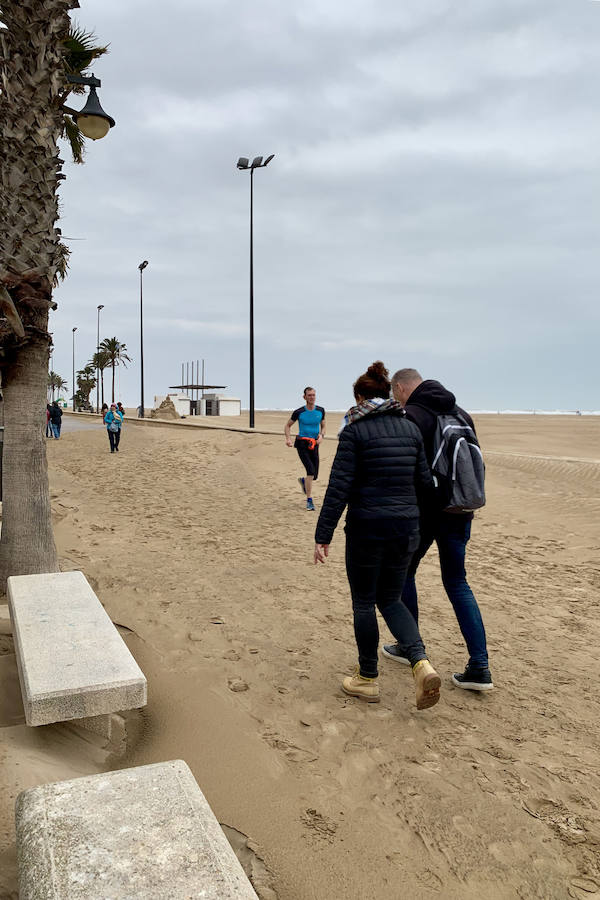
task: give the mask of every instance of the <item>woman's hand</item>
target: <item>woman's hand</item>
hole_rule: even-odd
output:
[[[315,543],[314,556],[314,564],[316,565],[318,562],[325,563],[326,557],[328,557],[329,551],[329,544],[321,544]]]

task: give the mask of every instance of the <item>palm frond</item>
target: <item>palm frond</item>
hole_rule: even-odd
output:
[[[65,71],[69,74],[83,74],[93,61],[108,52],[108,46],[101,46],[97,44],[97,39],[94,33],[86,30],[76,23],[72,23],[68,35],[63,43],[65,49],[64,58]],[[72,90],[76,93],[85,93],[84,86],[73,85]]]
[[[63,117],[63,132],[62,136],[68,140],[71,149],[73,161],[80,164],[84,163],[85,147],[85,138],[74,120],[66,113]]]
[[[69,266],[69,262],[68,262],[71,251],[63,242],[59,242],[58,246],[59,250],[59,256],[58,263],[53,282],[53,286],[57,287],[60,282],[65,280]]]

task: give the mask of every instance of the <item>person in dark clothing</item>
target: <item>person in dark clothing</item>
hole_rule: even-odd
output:
[[[46,435],[45,433],[46,438],[52,438],[53,434],[52,435],[51,418],[51,407],[49,403],[47,403],[46,410]]]
[[[54,438],[59,440],[61,429],[62,411],[59,406],[57,401],[54,401],[50,409],[50,422]]]
[[[434,541],[438,546],[442,581],[447,594],[452,604],[469,653],[469,659],[464,673],[455,673],[451,679],[457,687],[480,691],[491,690],[493,686],[488,660],[485,630],[478,604],[466,579],[465,562],[466,547],[470,538],[473,512],[444,512],[436,502],[426,505],[422,512],[420,543],[409,566],[402,598],[418,624],[418,603],[415,576],[420,562]],[[457,406],[455,396],[436,380],[423,380],[415,369],[401,369],[391,378],[394,398],[405,407],[406,417],[417,426],[423,438],[427,462],[431,465],[434,451],[433,445],[438,415],[457,413],[474,429],[473,421],[466,411]],[[401,642],[384,646],[383,654],[407,665],[409,660]]]
[[[406,650],[412,667],[416,685],[417,709],[426,709],[439,701],[440,678],[428,661],[416,622],[400,598],[409,564],[419,541],[419,497],[433,490],[433,480],[426,461],[422,439],[416,426],[407,420],[400,404],[389,399],[390,383],[383,362],[376,362],[353,384],[357,405],[349,410],[345,420],[348,424],[342,429],[315,535],[314,563],[325,562],[335,529],[346,506],[346,569],[351,592],[359,663],[355,675],[343,679],[342,688],[346,693],[371,702],[379,702],[378,667],[378,648],[379,636],[376,608],[380,611],[392,633]]]

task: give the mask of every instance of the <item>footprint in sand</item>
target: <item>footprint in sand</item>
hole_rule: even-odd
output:
[[[332,843],[338,826],[335,822],[319,812],[315,809],[309,808],[305,812],[301,817],[301,821],[309,829],[312,834],[322,840]]]
[[[594,880],[586,876],[578,876],[572,880],[569,889],[569,896],[577,900],[592,900],[600,897],[600,885]]]

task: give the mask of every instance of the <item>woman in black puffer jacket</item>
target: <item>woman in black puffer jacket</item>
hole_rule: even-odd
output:
[[[387,370],[382,362],[375,362],[353,385],[357,404],[347,413],[315,534],[314,562],[325,562],[336,526],[346,506],[346,568],[352,597],[355,635],[360,659],[356,674],[343,680],[342,687],[346,693],[371,702],[379,702],[378,669],[378,649],[379,635],[376,612],[378,608],[395,638],[402,645],[411,665],[416,684],[417,709],[425,709],[438,702],[441,680],[427,659],[422,640],[413,617],[400,599],[409,563],[419,543],[419,500],[428,496],[434,488],[425,456],[422,437],[417,427],[406,419],[401,404],[389,399],[390,383]]]

